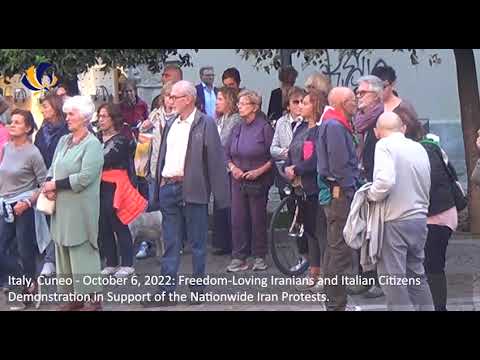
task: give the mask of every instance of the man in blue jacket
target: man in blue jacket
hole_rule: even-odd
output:
[[[180,251],[185,230],[192,247],[193,267],[193,278],[201,278],[205,275],[206,259],[206,246],[208,234],[208,204],[212,192],[219,209],[230,207],[230,197],[225,160],[223,150],[215,121],[195,108],[196,90],[193,84],[187,81],[179,81],[174,86],[171,93],[177,117],[167,122],[160,148],[154,198],[158,202],[163,218],[162,226],[165,245],[165,251],[162,259],[161,272],[165,279],[170,279],[160,286],[164,301],[158,302],[152,301],[147,305],[162,306],[175,305],[175,301],[170,301],[168,294],[173,293],[176,287],[176,280],[180,262]],[[200,293],[204,291],[204,286],[190,286],[191,292]]]
[[[217,117],[216,116],[215,108],[216,104],[216,98],[218,91],[218,89],[214,87],[214,82],[215,76],[213,67],[209,66],[200,68],[200,73],[201,83],[196,86],[197,95],[196,104],[198,110],[204,113],[213,118]]]
[[[323,269],[325,277],[325,290],[329,301],[325,303],[327,310],[340,311],[346,310],[347,304],[347,295],[345,287],[342,283],[342,276],[350,274],[352,266],[352,254],[343,237],[343,232],[356,188],[359,174],[357,157],[353,140],[353,131],[351,120],[356,111],[356,99],[352,90],[344,87],[338,87],[331,90],[329,97],[329,104],[332,108],[325,113],[319,128],[317,142],[317,166],[318,174],[324,181],[330,189],[332,197],[330,204],[324,207],[328,227],[327,232],[327,245],[323,259]],[[333,285],[329,282],[332,278],[338,280],[338,285]]]

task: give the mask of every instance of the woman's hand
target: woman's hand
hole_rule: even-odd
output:
[[[294,170],[295,166],[293,164],[292,166],[286,167],[285,170],[285,174],[290,181],[293,181],[296,175],[295,176]]]
[[[243,178],[250,181],[254,181],[255,180],[261,175],[259,170],[257,168],[256,170],[252,170],[244,173],[243,176]]]
[[[235,180],[240,180],[244,175],[243,171],[239,168],[235,166],[232,166],[231,169],[232,176],[233,176]]]
[[[44,193],[45,196],[48,200],[55,201],[57,196],[56,192],[52,191],[50,192],[48,192]]]
[[[49,181],[45,183],[44,184],[42,190],[43,193],[45,194],[51,192],[55,192],[56,188],[56,184],[55,181]]]
[[[140,128],[141,131],[146,131],[152,128],[153,127],[153,123],[149,120],[147,120],[149,119],[145,120],[142,124]]]
[[[30,208],[29,204],[27,202],[23,201],[18,201],[20,202],[17,202],[13,209],[14,211],[15,216],[21,216],[24,212]]]

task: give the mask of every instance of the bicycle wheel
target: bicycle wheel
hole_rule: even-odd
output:
[[[297,243],[297,238],[290,236],[290,229],[295,220],[295,210],[297,207],[297,201],[292,195],[282,200],[280,204],[274,212],[270,223],[269,234],[269,242],[273,261],[281,273],[290,276],[297,276],[303,274],[308,268],[308,263],[306,263],[301,267],[295,270],[291,268],[298,264],[300,256]],[[293,204],[293,211],[289,211],[289,203]],[[302,241],[306,241],[307,235],[305,231],[303,235],[305,237]]]

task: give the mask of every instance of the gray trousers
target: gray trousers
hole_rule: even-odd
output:
[[[429,311],[433,310],[433,302],[430,290],[427,282],[423,263],[425,258],[424,251],[428,232],[427,225],[427,219],[425,218],[397,221],[386,222],[384,228],[384,236],[381,257],[377,268],[379,277],[379,281],[386,296],[388,310],[399,311],[411,311],[416,310],[425,311]]]

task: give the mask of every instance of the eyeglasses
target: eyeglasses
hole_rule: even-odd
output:
[[[179,96],[169,95],[171,96],[169,96],[171,100],[175,102],[177,100],[181,98],[187,97],[187,95]]]
[[[250,105],[254,104],[252,102],[244,103],[238,102],[237,105],[237,107]]]
[[[356,96],[360,98],[364,96],[368,93],[375,93],[375,91],[369,91],[363,90],[361,91],[357,91]]]
[[[292,103],[296,105],[298,105],[302,103],[302,100],[292,100]]]

